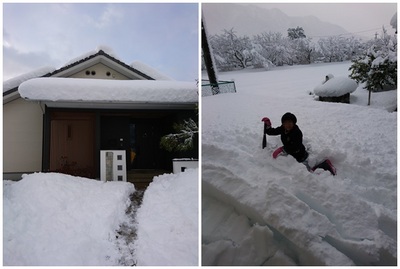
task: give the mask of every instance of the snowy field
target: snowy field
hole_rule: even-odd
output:
[[[154,262],[166,265],[198,265],[198,169],[178,174],[166,174],[158,177],[146,190],[143,202],[139,208],[128,208],[137,205],[131,202],[130,196],[136,192],[133,184],[124,182],[106,182],[54,173],[38,173],[24,176],[19,182],[3,181],[3,265],[40,265],[77,266],[150,264]],[[152,253],[156,256],[148,255]]]
[[[372,106],[366,107],[368,92],[359,86],[351,96],[351,104],[322,103],[309,93],[330,74],[337,76],[348,76],[351,62],[320,64],[276,68],[270,71],[250,70],[222,73],[218,74],[220,80],[235,80],[237,93],[206,97],[202,98],[202,265],[392,265],[397,263],[397,112],[392,112],[397,106],[397,91],[372,94]],[[281,116],[287,111],[295,114],[304,137],[303,141],[310,153],[311,163],[329,157],[337,169],[337,176],[332,176],[329,172],[321,171],[311,174],[291,156],[274,159],[270,155],[281,143],[279,136],[267,136],[268,146],[262,150],[263,117],[270,117],[273,127],[280,125]]]

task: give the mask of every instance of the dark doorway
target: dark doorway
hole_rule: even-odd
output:
[[[155,119],[137,119],[127,116],[101,116],[101,150],[126,150],[127,170],[136,169],[159,169],[159,143],[161,138],[159,124],[159,120]]]
[[[77,176],[81,176],[91,178],[95,177],[95,160],[94,156],[95,152],[95,145],[94,141],[95,133],[95,119],[94,114],[87,113],[56,112],[52,114],[50,125],[50,162],[49,167],[51,171],[59,172]]]
[[[161,138],[159,130],[159,125],[155,119],[143,121],[137,120],[132,119],[131,125],[133,125],[135,130],[134,139],[135,143],[134,147],[136,150],[136,157],[132,164],[132,168],[139,169],[155,169],[160,168],[160,161],[159,163],[160,154],[158,154],[160,148],[159,144]]]

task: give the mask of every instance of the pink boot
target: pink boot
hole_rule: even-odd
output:
[[[275,160],[283,151],[284,153],[283,147],[280,147],[274,151],[272,155]]]

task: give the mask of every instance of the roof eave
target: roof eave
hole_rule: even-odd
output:
[[[182,109],[194,109],[197,103],[195,102],[132,102],[118,102],[96,101],[67,101],[59,100],[61,101],[38,100],[27,100],[38,102],[47,106],[47,107],[60,108],[69,108],[92,109],[137,109],[148,110],[169,109],[173,110]]]
[[[3,93],[3,105],[13,101],[21,97],[18,91],[18,88],[15,88],[13,89]]]

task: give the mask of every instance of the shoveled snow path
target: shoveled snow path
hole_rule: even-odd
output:
[[[202,165],[203,195],[203,264],[281,265],[285,264],[354,265],[392,264],[396,262],[397,253],[396,191],[397,187],[396,128],[397,113],[389,113],[383,110],[351,105],[320,103],[303,93],[315,84],[302,70],[302,76],[296,77],[296,72],[287,75],[293,79],[281,83],[278,76],[274,81],[273,74],[264,71],[264,76],[269,76],[269,84],[261,85],[253,84],[246,87],[244,82],[257,81],[257,74],[246,74],[246,79],[240,80],[240,73],[237,84],[241,85],[243,92],[203,98]],[[327,172],[311,174],[291,157],[281,157],[275,160],[271,156],[272,152],[280,143],[279,137],[268,137],[268,148],[261,150],[262,130],[261,118],[269,115],[274,126],[278,125],[282,114],[288,111],[295,113],[304,135],[304,142],[312,154],[312,158],[315,162],[329,156],[339,171],[335,178]],[[297,84],[298,91],[289,90],[289,83]],[[239,235],[232,239],[234,233]]]

